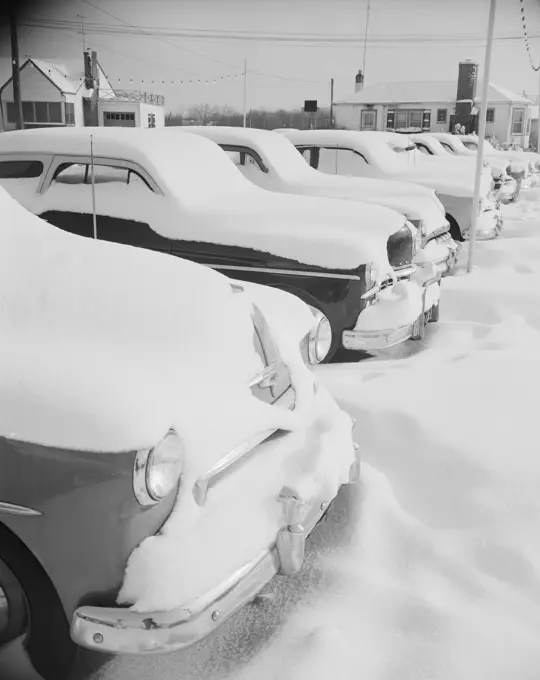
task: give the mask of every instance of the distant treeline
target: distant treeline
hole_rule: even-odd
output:
[[[329,109],[322,109],[312,115],[305,113],[301,109],[293,110],[280,109],[275,111],[260,109],[252,109],[248,111],[246,123],[248,127],[271,130],[282,127],[302,129],[309,129],[312,124],[314,128],[331,128]],[[185,115],[172,112],[166,116],[166,125],[170,126],[193,125],[243,126],[243,114],[231,108],[225,107],[215,107],[206,104],[192,107]]]

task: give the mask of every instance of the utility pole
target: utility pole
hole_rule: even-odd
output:
[[[247,58],[244,58],[244,70],[243,75],[244,79],[243,84],[243,127],[246,128],[247,110]]]
[[[87,51],[86,50],[85,34],[84,21],[87,17],[86,16],[81,14],[77,14],[76,16],[81,19],[81,28],[83,47],[83,52]]]
[[[538,105],[538,109],[537,132],[537,153],[539,153],[540,155],[540,59],[538,63],[538,68],[537,72],[539,77],[539,88]]]
[[[17,22],[15,0],[10,0],[9,5],[10,32],[11,48],[12,74],[12,81],[14,101],[16,112],[16,119],[17,129],[24,130],[24,123],[23,118],[20,79],[19,51],[17,29]]]
[[[334,126],[333,112],[334,92],[334,80],[335,79],[331,78],[330,83],[330,126],[333,130]]]
[[[364,44],[363,58],[362,67],[362,71],[365,83],[365,71],[366,59],[367,49],[368,33],[370,14],[370,8],[371,0],[368,0],[367,6],[366,19],[365,31]]]
[[[491,60],[496,4],[496,0],[490,0],[490,4],[485,53],[484,64],[481,99],[479,103],[479,113],[478,150],[476,160],[476,169],[474,191],[471,226],[469,240],[469,247],[467,271],[469,274],[472,270],[476,243],[476,234],[478,214],[480,202],[480,188],[483,169],[487,106],[488,89],[490,74]]]

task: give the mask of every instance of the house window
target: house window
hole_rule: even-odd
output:
[[[22,101],[23,121],[26,122],[35,122],[34,102],[26,102]]]
[[[436,120],[438,124],[446,124],[447,122],[447,109],[437,109],[437,116]]]
[[[373,131],[376,130],[377,120],[377,110],[366,109],[361,111],[361,116],[360,129],[363,130]]]
[[[524,133],[524,127],[525,109],[514,109],[512,117],[512,135],[519,135]]]
[[[395,111],[394,124],[394,129],[400,129],[412,127],[417,128],[423,128],[423,110],[406,110],[402,109]],[[391,127],[388,124],[387,127]]]
[[[22,101],[23,123],[53,123],[62,124],[61,102],[44,102]],[[17,123],[17,112],[15,102],[7,102],[7,117],[9,123]]]
[[[65,114],[65,125],[75,125],[75,110],[74,103],[65,102],[64,106]]]
[[[486,113],[486,122],[489,123],[494,123],[495,121],[495,109],[493,108],[487,108]]]

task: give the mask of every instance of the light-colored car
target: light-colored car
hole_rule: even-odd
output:
[[[442,161],[448,161],[456,163],[464,163],[469,167],[475,167],[476,153],[466,148],[460,140],[458,136],[449,134],[441,140],[435,134],[425,133],[421,134],[411,135],[410,139],[414,142],[417,148],[424,153],[435,157]],[[519,194],[520,184],[506,172],[510,169],[509,163],[504,159],[491,156],[488,160],[484,160],[484,165],[489,166],[494,182],[494,188],[497,199],[504,203],[508,203],[516,200]]]
[[[519,152],[511,152],[495,149],[488,139],[485,139],[484,148],[484,158],[490,162],[504,164],[507,173],[517,181],[519,185],[524,184],[532,184],[535,180],[535,167],[534,162],[525,157]],[[449,133],[433,133],[436,138],[444,145],[448,146],[456,153],[460,155],[469,155],[476,156],[478,147],[478,137],[473,135],[452,135]]]
[[[455,264],[458,247],[449,234],[450,226],[446,220],[444,208],[432,189],[408,183],[353,177],[333,176],[319,172],[304,162],[292,143],[281,135],[278,139],[272,132],[247,128],[215,126],[211,128],[202,126],[188,130],[213,140],[226,152],[244,176],[261,188],[277,192],[342,199],[385,206],[401,213],[419,230],[419,240],[415,262],[419,267],[434,263],[443,274],[451,272]],[[183,128],[168,128],[171,134],[177,134]]]
[[[496,158],[509,160],[511,169],[510,174],[518,180],[518,182],[521,177],[525,186],[532,186],[540,183],[540,154],[533,152],[529,152],[507,149],[497,149],[492,145],[488,139],[484,139],[484,154],[487,159]],[[463,143],[467,148],[475,153],[477,152],[479,140],[477,135],[463,135],[461,138]]]
[[[420,184],[434,190],[444,206],[454,240],[461,241],[468,239],[472,220],[474,185],[474,171],[466,172],[464,168],[444,165],[417,150],[414,144],[408,142],[406,136],[394,133],[333,130],[318,130],[293,133],[286,135],[303,154],[306,149],[318,150],[317,169],[327,173],[395,180]],[[477,221],[477,236],[478,240],[495,238],[501,233],[503,221],[501,213],[492,200],[492,178],[488,168],[483,169],[479,210]]]
[[[0,287],[2,291],[0,377],[0,651],[21,637],[31,664],[45,680],[65,680],[81,645],[98,652],[118,654],[166,652],[193,644],[213,631],[260,591],[275,574],[293,575],[302,567],[306,540],[342,486],[359,480],[360,456],[351,436],[354,425],[302,361],[299,344],[308,345],[317,333],[312,313],[304,303],[285,292],[251,284],[239,286],[212,269],[150,251],[78,237],[55,228],[24,209],[0,187]],[[14,672],[2,661],[2,678],[22,677]]]
[[[214,268],[234,278],[281,288],[321,311],[331,321],[332,347],[325,360],[331,360],[339,350],[354,350],[354,358],[358,360],[358,351],[368,351],[423,337],[427,321],[437,319],[441,272],[414,267],[414,227],[397,212],[383,207],[333,199],[271,193],[256,186],[240,174],[225,152],[208,139],[185,132],[172,136],[168,130],[89,128],[56,128],[3,133],[0,137],[0,183],[34,213],[72,233],[170,253]],[[93,164],[89,146],[92,135],[94,152]]]

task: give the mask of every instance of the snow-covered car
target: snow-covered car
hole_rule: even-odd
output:
[[[74,662],[79,645],[100,652],[119,654],[165,652],[191,645],[208,634],[254,597],[276,573],[290,575],[301,569],[307,536],[325,513],[342,484],[358,481],[360,470],[359,450],[352,437],[354,422],[334,401],[302,359],[299,344],[310,345],[321,322],[303,302],[285,292],[252,284],[240,286],[212,269],[154,252],[68,234],[31,214],[0,188],[0,287],[2,291],[0,373],[0,654],[21,637],[31,664],[44,680],[64,680]]]
[[[537,183],[537,176],[538,170],[535,163],[534,154],[532,159],[525,157],[522,152],[503,151],[495,148],[488,139],[485,139],[484,146],[484,157],[490,162],[497,162],[505,164],[507,173],[517,181],[520,186],[522,184],[526,186]],[[476,156],[478,148],[478,137],[475,135],[451,135],[448,133],[433,133],[442,142],[444,137],[444,141],[452,145],[460,154],[464,154],[464,149],[469,154]],[[453,141],[447,138],[456,137]]]
[[[277,138],[272,132],[247,128],[214,126],[189,128],[189,131],[206,137],[217,143],[227,153],[244,176],[262,188],[277,192],[343,199],[385,206],[403,214],[420,232],[415,265],[424,266],[428,263],[435,264],[443,274],[451,272],[455,264],[458,247],[449,234],[450,226],[445,217],[444,208],[433,190],[414,184],[356,177],[331,176],[317,171],[302,160],[292,143],[281,135]],[[178,134],[182,127],[168,128],[171,134]]]
[[[231,277],[277,287],[294,294],[323,313],[331,321],[332,345],[326,361],[340,350],[370,351],[424,336],[426,322],[437,320],[441,273],[429,267],[418,269],[413,265],[416,229],[400,214],[387,208],[325,198],[289,195],[262,190],[240,174],[225,152],[208,139],[185,132],[173,135],[166,129],[152,131],[124,128],[59,128],[6,132],[0,136],[0,183],[27,208],[55,225],[72,233],[170,253],[214,268]]]
[[[476,154],[466,148],[456,135],[447,134],[442,140],[430,133],[415,134],[410,137],[420,151],[444,161],[450,160],[450,162],[466,163],[468,167],[475,163]],[[516,201],[520,190],[520,184],[506,172],[511,168],[505,159],[500,159],[492,156],[488,160],[484,160],[484,165],[490,167],[497,199],[504,203]],[[463,147],[464,153],[460,153],[459,146]]]
[[[408,142],[406,136],[394,133],[336,130],[314,130],[312,131],[292,132],[286,135],[301,153],[311,148],[311,165],[322,172],[401,181],[416,183],[435,190],[445,209],[452,238],[458,242],[468,239],[471,226],[474,189],[474,172],[461,167],[444,166],[417,150],[414,144]],[[493,239],[501,233],[503,221],[501,212],[491,198],[492,181],[491,174],[485,167],[482,177],[481,194],[476,235],[479,240]]]

